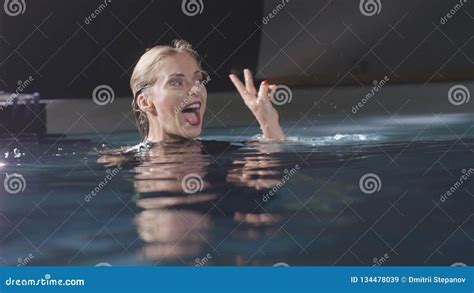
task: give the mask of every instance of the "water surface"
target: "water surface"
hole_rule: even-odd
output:
[[[289,135],[289,141],[282,143],[263,143],[256,139],[257,127],[240,127],[205,130],[200,140],[183,143],[160,143],[124,154],[117,154],[117,148],[128,149],[137,143],[136,133],[129,133],[52,137],[41,140],[3,140],[0,145],[2,156],[0,168],[4,185],[0,198],[0,264],[9,265],[272,265],[282,262],[291,265],[450,265],[457,262],[474,264],[474,183],[472,179],[474,136],[472,115],[431,115],[393,118],[382,117],[358,120],[338,119],[317,123],[286,122],[284,127]]]

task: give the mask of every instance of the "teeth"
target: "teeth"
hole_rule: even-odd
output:
[[[200,105],[198,104],[194,104],[190,105],[184,108],[187,109],[199,109],[200,107]]]

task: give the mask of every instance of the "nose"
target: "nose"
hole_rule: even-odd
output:
[[[192,98],[198,98],[199,96],[199,92],[201,89],[201,87],[197,85],[193,85],[190,89],[188,93],[188,96]]]
[[[193,97],[198,97],[197,91],[194,87],[191,89],[190,96]]]

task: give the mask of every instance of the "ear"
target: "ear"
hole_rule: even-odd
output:
[[[137,98],[137,104],[141,110],[153,115],[157,116],[157,111],[155,106],[154,104],[149,97],[144,94],[140,94]]]

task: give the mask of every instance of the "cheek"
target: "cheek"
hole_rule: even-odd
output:
[[[203,94],[202,92],[202,97],[205,104],[207,101],[207,89],[204,89]]]
[[[177,107],[177,101],[179,101],[180,100],[171,95],[163,95],[159,98],[155,100],[155,105],[157,109],[157,112],[162,116],[167,117],[174,116],[175,114],[175,110]]]

